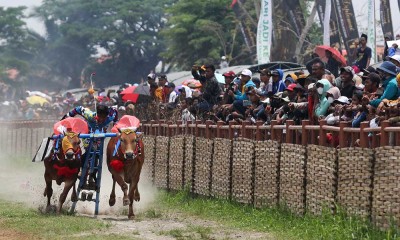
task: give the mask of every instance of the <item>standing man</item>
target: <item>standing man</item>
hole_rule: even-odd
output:
[[[335,60],[332,55],[332,52],[328,50],[325,51],[326,56],[328,59],[326,66],[327,69],[337,78],[339,74],[338,75],[339,66],[340,66],[338,61]]]
[[[192,73],[195,79],[199,79],[202,85],[202,101],[197,104],[193,107],[201,112],[207,112],[212,110],[214,105],[218,103],[218,97],[220,96],[221,90],[218,82],[214,75],[215,71],[215,66],[211,64],[206,64],[201,67],[201,70],[204,70],[204,75],[200,74],[200,75],[193,72],[192,68]]]
[[[355,53],[356,53],[356,61],[354,65],[356,65],[360,70],[365,69],[370,65],[370,61],[372,56],[372,52],[371,48],[367,47],[367,35],[363,34],[362,34],[359,41],[361,46],[359,47]]]

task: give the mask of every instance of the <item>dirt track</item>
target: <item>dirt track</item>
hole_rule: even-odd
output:
[[[231,229],[216,222],[198,219],[180,212],[179,209],[158,209],[155,199],[158,190],[145,181],[146,177],[142,176],[139,188],[141,192],[141,201],[134,206],[137,217],[133,220],[128,220],[126,215],[127,207],[122,207],[122,193],[119,187],[116,190],[117,198],[116,207],[108,207],[108,197],[111,190],[111,177],[106,168],[103,168],[103,177],[101,191],[101,199],[99,219],[108,223],[111,226],[105,230],[94,232],[84,232],[73,237],[83,238],[88,235],[107,235],[112,234],[128,236],[134,239],[244,239],[273,239],[272,235],[264,233],[239,231],[235,229]],[[11,164],[4,159],[0,157],[0,170],[2,173],[0,176],[0,181],[2,185],[0,189],[0,196],[9,201],[15,201],[22,202],[30,207],[37,208],[44,207],[46,199],[42,194],[45,186],[43,176],[44,169],[42,163],[30,163],[28,159],[26,165],[18,167],[20,164]],[[36,239],[34,237],[8,229],[0,229],[0,240],[7,239]],[[94,209],[94,203],[82,202],[78,202],[77,207],[77,214],[89,217],[93,217]],[[53,184],[54,192],[52,201],[55,205],[62,188],[59,185]],[[64,208],[67,209],[71,202],[67,202]]]

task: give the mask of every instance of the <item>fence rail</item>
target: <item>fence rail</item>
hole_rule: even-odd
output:
[[[142,130],[146,135],[165,136],[186,135],[188,134],[209,139],[220,138],[233,139],[239,137],[260,141],[271,140],[283,143],[299,144],[305,146],[310,144],[343,148],[348,147],[353,147],[372,148],[387,146],[400,146],[400,126],[390,126],[389,121],[383,121],[380,127],[369,128],[369,122],[362,122],[360,128],[353,128],[349,122],[341,122],[336,126],[327,125],[326,121],[322,120],[319,125],[310,125],[309,120],[304,120],[301,125],[294,125],[294,121],[288,120],[286,125],[278,125],[276,121],[272,121],[271,125],[263,125],[263,122],[258,122],[254,125],[245,120],[242,124],[238,124],[232,121],[228,125],[224,125],[222,121],[215,124],[211,121],[204,123],[198,121],[186,124],[178,121],[175,125],[164,121],[153,121],[142,123]]]

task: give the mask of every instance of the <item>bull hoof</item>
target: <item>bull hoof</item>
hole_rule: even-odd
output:
[[[115,197],[113,198],[110,197],[109,202],[109,206],[114,206],[116,201]]]
[[[140,200],[140,193],[136,192],[135,191],[134,197],[134,201],[135,201],[139,202]]]
[[[128,197],[127,197],[123,199],[123,206],[126,206],[130,204],[130,201]]]
[[[71,201],[73,202],[77,202],[78,200],[78,198],[76,194],[72,194],[71,197]]]
[[[133,213],[132,215],[128,215],[128,219],[133,220],[134,220],[135,216]]]

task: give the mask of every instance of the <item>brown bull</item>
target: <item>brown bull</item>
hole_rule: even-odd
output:
[[[140,201],[140,194],[138,188],[138,184],[142,167],[144,160],[144,147],[141,139],[141,135],[139,135],[134,131],[130,129],[120,130],[119,128],[120,135],[111,139],[107,146],[107,165],[110,172],[112,174],[113,182],[112,190],[110,195],[109,204],[112,207],[115,203],[115,183],[117,182],[121,188],[124,194],[123,201],[123,206],[129,205],[129,209],[128,218],[134,218],[133,207],[133,201]],[[114,155],[114,152],[118,140],[120,140],[120,145]],[[128,192],[128,185],[129,183],[129,195]]]
[[[61,148],[54,157],[54,147],[51,152],[50,156],[44,159],[45,172],[44,176],[46,184],[46,187],[44,191],[44,196],[47,197],[47,205],[46,210],[49,210],[50,204],[50,200],[53,193],[52,182],[54,179],[59,186],[64,181],[64,188],[59,198],[58,205],[56,211],[58,215],[61,212],[62,206],[65,201],[68,194],[71,188],[73,188],[73,192],[71,196],[71,201],[76,202],[77,200],[77,196],[75,187],[75,183],[78,177],[78,173],[81,165],[81,154],[79,134],[72,132],[66,132],[62,140]]]

